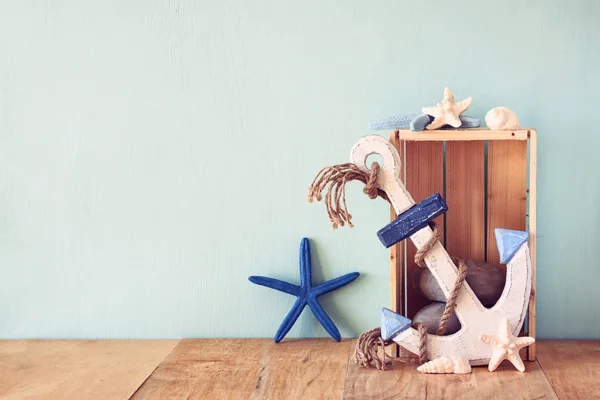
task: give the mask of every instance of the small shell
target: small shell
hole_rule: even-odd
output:
[[[496,107],[489,111],[486,115],[485,120],[486,124],[490,129],[495,130],[508,130],[520,128],[520,124],[517,115],[513,111],[506,107]]]
[[[446,373],[462,374],[471,373],[471,367],[468,361],[462,357],[456,356],[449,357],[442,357],[428,362],[424,364],[417,368],[418,372],[435,374]]]

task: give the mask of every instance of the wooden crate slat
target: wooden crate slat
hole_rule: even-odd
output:
[[[443,171],[444,167],[443,152],[443,142],[409,142],[405,142],[406,152],[404,158],[404,163],[406,171],[406,178],[405,185],[417,203],[437,192],[443,195]],[[408,318],[413,318],[415,313],[430,302],[414,289],[413,285],[409,283],[407,286],[406,295],[410,301],[406,310]],[[416,250],[414,244],[405,242],[405,250],[407,254],[407,260],[406,279],[411,283],[413,271],[417,268],[421,268],[414,263],[414,257]],[[434,221],[439,225],[441,232],[444,232],[444,218],[441,216]],[[441,241],[443,244],[443,237]]]
[[[483,261],[485,257],[485,175],[484,141],[456,141],[446,143],[446,192],[445,197],[448,208],[446,215],[446,248],[449,254],[460,258]]]
[[[526,231],[527,167],[527,141],[489,141],[488,146],[488,190],[487,213],[488,217],[487,236],[487,261],[491,263],[499,263],[499,256],[495,238],[494,229],[499,228]]]
[[[403,298],[404,266],[403,268],[404,261],[403,252],[405,240],[390,247],[390,309],[395,312],[405,315]],[[404,145],[399,139],[399,135],[398,131],[393,131],[390,135],[390,140],[399,152],[402,162],[404,162]],[[397,216],[393,206],[390,206],[390,219],[393,221]],[[403,175],[405,171],[401,170],[401,174]]]
[[[490,130],[486,128],[474,128],[472,129],[455,129],[415,132],[408,130],[399,130],[399,136],[400,140],[415,141],[473,141],[488,140],[493,141],[502,140],[521,140],[526,141],[529,137],[531,129],[523,128],[509,131],[501,130]]]
[[[537,185],[537,132],[533,129],[530,134],[529,165],[529,222],[528,227],[530,236],[529,241],[530,252],[532,264],[532,288],[530,296],[528,314],[528,335],[535,338],[536,336],[536,245],[537,233],[536,229],[537,217],[536,210],[537,193],[536,189]],[[534,343],[527,348],[527,355],[529,360],[532,361],[536,359],[536,344]]]

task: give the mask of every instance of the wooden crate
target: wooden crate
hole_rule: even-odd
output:
[[[536,157],[537,135],[535,129],[522,129],[511,131],[495,131],[484,129],[459,129],[417,132],[398,130],[390,132],[390,139],[400,154],[403,165],[401,179],[417,203],[436,192],[442,194],[449,208],[446,214],[435,219],[443,233],[441,240],[450,255],[462,258],[500,263],[494,234],[494,228],[501,228],[528,231],[532,265],[532,288],[529,302],[527,332],[529,336],[535,337],[536,241]],[[410,241],[404,241],[391,247],[391,309],[410,318],[430,301],[422,297],[413,287],[411,278],[416,266],[413,260],[416,249]],[[535,360],[535,345],[528,346],[527,359]],[[397,217],[392,207],[391,220]]]

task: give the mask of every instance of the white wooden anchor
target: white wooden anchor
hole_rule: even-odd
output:
[[[508,260],[505,289],[494,307],[488,309],[483,306],[465,281],[457,297],[455,313],[461,324],[461,329],[454,334],[446,336],[427,335],[427,355],[430,360],[445,356],[461,356],[468,360],[471,365],[487,365],[492,354],[492,348],[479,340],[482,334],[496,334],[502,318],[507,317],[514,335],[518,335],[524,322],[531,289],[531,261],[527,240],[516,241],[517,247],[510,252],[512,257]],[[356,142],[351,151],[351,161],[362,170],[368,172],[367,159],[371,154],[379,154],[384,160],[378,176],[378,186],[386,192],[391,203],[398,215],[416,204],[400,179],[401,160],[397,151],[389,141],[379,135],[369,135]],[[447,298],[457,278],[458,270],[439,240],[425,258],[425,263],[439,284]],[[419,354],[419,334],[414,328],[408,328],[393,338],[395,342],[415,354]],[[433,232],[428,226],[409,236],[418,250],[432,237]],[[526,237],[524,233],[521,238]]]

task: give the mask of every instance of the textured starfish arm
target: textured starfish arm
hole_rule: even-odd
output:
[[[251,276],[247,279],[253,283],[263,286],[271,288],[282,292],[297,296],[299,296],[301,292],[301,288],[299,286],[293,285],[287,282],[272,278],[260,276]]]
[[[455,115],[448,114],[446,118],[447,118],[446,123],[451,126],[455,128],[457,128],[461,126],[462,124],[462,122],[459,117],[453,116]]]
[[[496,337],[488,335],[481,335],[481,341],[487,344],[489,344],[495,346],[499,346],[500,344]]]
[[[514,340],[514,344],[519,348],[528,346],[535,342],[535,339],[531,337],[521,337]]]
[[[460,103],[455,103],[455,106],[458,111],[458,114],[460,114],[467,110],[470,105],[471,105],[472,101],[472,97],[470,97],[466,99],[459,102]]]
[[[299,297],[296,301],[278,329],[274,338],[274,342],[278,343],[282,340],[292,327],[299,316],[302,312],[307,303],[304,298]]]
[[[353,281],[361,275],[357,272],[353,272],[333,279],[318,285],[312,288],[312,294],[316,297],[332,291],[345,285]]]
[[[422,107],[422,112],[433,117],[435,117],[438,113],[439,115],[439,111],[437,108],[433,107]]]
[[[524,372],[525,371],[525,367],[523,362],[517,351],[517,353],[515,354],[508,354],[507,358],[520,372]]]
[[[309,287],[312,285],[311,268],[311,261],[309,240],[307,238],[303,238],[301,242],[300,249],[299,264],[300,262],[300,281],[302,287]]]
[[[513,336],[511,326],[508,318],[507,317],[503,317],[501,321],[500,328],[500,332],[499,332],[501,336],[506,338],[510,338]]]
[[[443,125],[444,127],[444,122],[440,119],[435,119],[425,128],[428,130],[434,130],[442,127]]]
[[[499,353],[498,351],[494,351],[491,359],[488,366],[488,370],[491,372],[495,371],[496,369],[505,358],[505,357],[504,353]]]
[[[454,103],[455,99],[453,94],[450,90],[449,88],[445,88],[444,93],[444,100],[450,102],[450,103]]]
[[[317,300],[311,297],[308,301],[308,303],[314,314],[326,331],[337,341],[341,341],[341,335],[339,331],[333,322]]]

